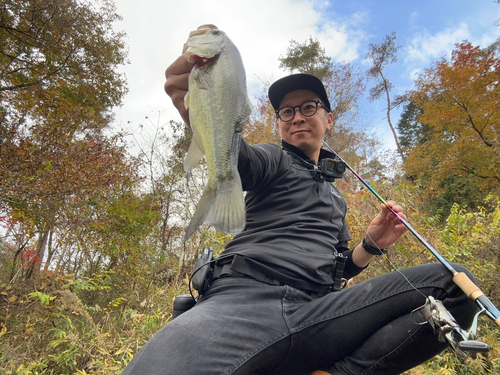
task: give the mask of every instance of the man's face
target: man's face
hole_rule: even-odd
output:
[[[284,141],[298,148],[302,151],[309,157],[317,162],[322,144],[322,140],[326,131],[332,127],[333,119],[333,115],[329,113],[319,104],[317,111],[312,117],[304,117],[297,107],[294,118],[290,121],[285,122],[278,118],[277,127],[281,137]],[[313,92],[308,90],[297,90],[289,93],[284,97],[280,104],[280,108],[287,106],[298,106],[307,101],[312,100],[319,100],[319,96]]]

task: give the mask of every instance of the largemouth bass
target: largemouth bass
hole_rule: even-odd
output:
[[[193,136],[183,167],[188,173],[205,154],[208,170],[208,182],[184,237],[185,242],[203,224],[210,224],[226,233],[238,233],[245,227],[246,213],[241,182],[237,167],[237,162],[239,139],[243,126],[251,111],[251,105],[247,95],[245,70],[239,52],[226,34],[213,25],[204,25],[191,33],[187,43],[187,53],[191,62],[196,62],[189,76],[189,90],[184,102],[189,111],[189,115]]]

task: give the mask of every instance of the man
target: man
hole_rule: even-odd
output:
[[[242,141],[239,157],[238,167],[246,195],[247,223],[244,231],[236,235],[219,258],[214,275],[215,280],[196,305],[164,327],[143,347],[125,370],[123,374],[309,374],[316,370],[315,374],[398,374],[432,357],[446,348],[424,321],[421,311],[428,295],[442,301],[462,326],[469,326],[475,311],[474,305],[452,281],[448,272],[441,264],[431,264],[407,269],[381,276],[338,292],[329,292],[333,283],[332,267],[341,253],[347,258],[343,276],[349,278],[359,274],[374,257],[381,254],[405,232],[405,226],[383,204],[380,213],[367,227],[365,240],[349,251],[348,242],[351,238],[346,225],[346,204],[340,193],[313,167],[324,157],[334,157],[331,153],[321,149],[322,139],[333,123],[328,97],[321,81],[313,76],[301,74],[286,77],[274,83],[269,90],[269,98],[277,114],[277,127],[283,142],[282,147],[270,144],[251,146]],[[187,89],[187,77],[192,67],[185,54],[167,69],[166,91],[188,125],[190,118],[182,102]],[[388,205],[403,217],[402,207],[389,200]]]

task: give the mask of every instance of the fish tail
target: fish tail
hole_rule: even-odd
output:
[[[217,192],[215,202],[211,210],[210,215],[207,219],[207,223],[213,225],[217,228],[225,233],[232,234],[238,233],[244,229],[246,221],[246,215],[245,204],[242,192],[241,180],[238,173],[231,175],[232,178],[220,181],[217,187]]]
[[[184,239],[185,243],[193,233],[203,224],[209,224],[214,226],[225,233],[232,234],[237,233],[243,230],[246,222],[246,215],[245,204],[242,193],[241,181],[238,172],[232,174],[226,179],[217,181],[217,183],[208,183],[186,232]]]

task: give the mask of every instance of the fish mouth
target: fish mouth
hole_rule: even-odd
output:
[[[190,32],[189,37],[190,38],[193,36],[208,34],[209,34],[213,31],[211,30],[216,30],[218,29],[217,26],[210,24],[205,24],[207,25],[202,25],[197,28],[197,30]]]

